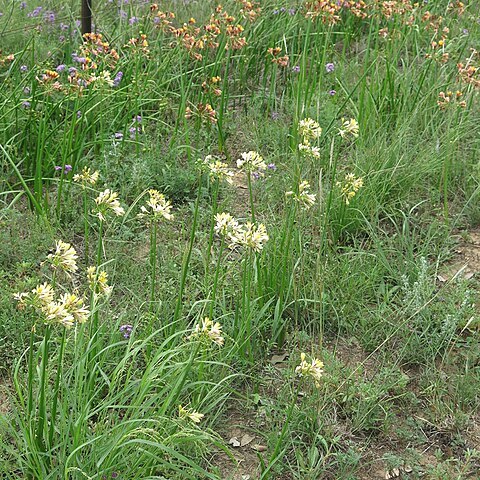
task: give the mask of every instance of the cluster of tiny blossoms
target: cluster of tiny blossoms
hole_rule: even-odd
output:
[[[265,225],[261,223],[257,225],[251,222],[247,222],[244,226],[240,226],[237,220],[227,213],[220,213],[215,215],[216,224],[214,228],[217,233],[229,240],[229,247],[232,248],[239,246],[259,252],[263,249],[264,245],[269,239]]]
[[[74,181],[81,184],[84,188],[88,185],[94,185],[98,180],[99,176],[99,172],[97,171],[91,172],[89,167],[84,167],[81,173],[73,175],[73,179]]]
[[[320,381],[323,374],[323,369],[324,365],[322,361],[313,357],[311,362],[306,361],[306,354],[301,352],[301,360],[300,364],[296,367],[295,372],[301,377],[311,377],[314,381],[316,388],[320,387]]]
[[[213,343],[222,347],[224,343],[224,338],[222,335],[222,328],[219,322],[214,322],[207,317],[205,317],[202,321],[196,324],[192,333],[188,338],[190,340],[196,340],[205,341],[209,343]]]
[[[310,118],[307,118],[300,121],[298,127],[298,133],[302,140],[298,147],[300,153],[308,157],[319,158],[320,156],[320,150],[318,147],[311,144],[312,141],[316,141],[322,134],[322,129],[318,123],[314,120]]]
[[[356,138],[359,136],[359,125],[357,121],[357,120],[352,118],[348,120],[349,119],[342,118],[341,120],[342,124],[342,128],[339,129],[339,134],[342,138],[346,138],[350,135]]]
[[[90,288],[95,294],[109,296],[113,288],[112,286],[108,285],[108,273],[103,270],[98,271],[98,270],[95,266],[91,266],[87,268],[87,280]]]
[[[66,292],[57,297],[54,288],[47,281],[35,287],[31,292],[16,293],[14,297],[19,303],[19,308],[31,307],[41,316],[45,324],[58,324],[68,328],[72,327],[76,323],[85,323],[90,315],[89,308],[84,305],[84,300],[75,294]],[[62,241],[57,241],[54,252],[47,256],[47,260],[51,265],[52,269],[56,271],[60,270],[68,274],[76,272],[78,268],[76,264],[77,254],[74,248],[69,244]]]
[[[302,181],[299,185],[298,192],[290,191],[286,192],[286,196],[292,198],[301,205],[304,209],[310,209],[314,204],[316,200],[316,194],[309,193],[310,185],[308,181]]]
[[[213,179],[217,179],[221,181],[225,181],[230,184],[234,183],[233,182],[234,172],[230,171],[227,164],[215,158],[211,155],[207,155],[204,160],[199,160],[201,167],[208,172],[209,176]]]
[[[76,262],[78,256],[75,249],[68,243],[66,243],[60,240],[56,242],[55,249],[52,253],[47,256],[47,260],[51,265],[54,270],[61,270],[68,274],[75,273],[78,268]]]
[[[146,203],[146,206],[141,207],[141,211],[138,215],[139,218],[145,218],[151,221],[157,222],[163,219],[170,220],[174,219],[171,213],[172,206],[170,201],[166,200],[165,196],[161,193],[154,189],[149,189],[149,199]]]
[[[345,202],[347,206],[353,198],[361,187],[363,187],[363,179],[360,177],[357,178],[355,174],[350,173],[345,176],[344,182],[337,182],[336,184],[341,190],[341,195]]]
[[[124,209],[120,205],[118,199],[118,195],[116,192],[112,192],[109,188],[101,192],[96,199],[95,197],[96,210],[94,213],[100,220],[104,221],[106,220],[106,216],[110,211],[119,216],[123,216],[125,213]]]
[[[237,168],[246,172],[251,173],[256,172],[257,175],[262,175],[267,170],[267,166],[262,156],[258,152],[254,151],[250,151],[248,152],[244,152],[241,154],[241,158],[237,160]]]

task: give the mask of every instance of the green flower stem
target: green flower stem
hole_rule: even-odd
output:
[[[149,310],[151,314],[153,311],[153,307],[155,299],[156,279],[157,252],[157,234],[158,224],[154,221],[151,226],[150,245],[150,255],[151,277],[150,304]]]

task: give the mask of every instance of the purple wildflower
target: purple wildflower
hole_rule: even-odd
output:
[[[275,15],[277,15],[281,12],[277,9],[275,9],[275,11],[274,9],[272,13]]]
[[[23,108],[28,109],[31,107],[31,103],[28,101],[23,101],[22,104]]]
[[[25,65],[23,65],[20,67],[20,71],[22,72],[26,72],[28,69],[29,68]]]
[[[134,16],[129,19],[129,24],[131,25],[135,25],[133,24],[138,23],[139,19],[136,17]]]
[[[63,72],[66,68],[66,65],[65,64],[61,64],[56,67],[56,72],[59,73]]]
[[[36,7],[33,11],[28,13],[27,16],[33,18],[38,16],[43,9],[43,7],[39,6],[40,7]]]
[[[30,86],[29,88],[28,86],[24,88],[23,91],[26,95],[29,95],[31,92]]]
[[[300,72],[300,67],[299,65],[295,65],[292,69],[293,72],[298,73]]]
[[[60,26],[60,30],[65,31],[69,29],[69,25],[68,24],[64,24],[62,21],[59,26]]]
[[[121,10],[120,11],[120,18],[122,19],[126,19],[127,17],[127,13],[125,11]]]
[[[120,83],[123,77],[123,72],[121,71],[119,71],[116,75],[113,82],[115,87],[117,87]]]
[[[290,8],[288,11],[288,14],[292,16],[295,15],[296,11],[294,8]]]
[[[79,110],[78,109],[76,116],[77,114],[77,118],[80,119],[82,116],[82,112]]]
[[[137,123],[142,123],[142,116],[140,115],[136,115],[135,117],[134,115],[133,121]]]
[[[255,180],[258,180],[259,179],[261,175],[260,172],[252,172],[252,175]]]
[[[19,6],[19,7],[21,10],[25,9],[27,5],[25,1],[22,1]]]
[[[68,164],[66,164],[63,169],[63,173],[66,174],[72,170],[72,166]],[[53,167],[56,171],[60,171],[62,170],[62,166],[57,165]]]
[[[268,169],[274,171],[277,169],[276,165],[273,163],[269,163],[267,166]]]
[[[66,42],[65,41],[65,37],[64,35],[60,35],[58,38],[60,43]]]
[[[55,21],[55,13],[52,11],[47,11],[49,12],[45,12],[43,18],[44,16],[44,20],[49,23],[54,23]]]
[[[330,73],[334,71],[335,67],[334,63],[329,62],[329,63],[326,64],[325,67],[327,73]]]
[[[130,336],[133,329],[133,326],[128,324],[124,325],[121,325],[119,329],[120,331],[123,335],[125,339],[128,339]],[[112,475],[113,477],[113,474]]]
[[[73,77],[77,73],[77,69],[74,67],[69,67],[68,71],[69,75],[69,76]]]
[[[336,95],[336,90],[332,89],[328,92],[330,96],[332,96]]]
[[[271,115],[272,120],[277,120],[281,117],[280,116],[279,112],[272,112]]]
[[[136,135],[141,133],[141,128],[139,127],[135,127],[133,126],[129,128],[130,136],[130,138],[134,139],[136,136]]]
[[[118,140],[124,139],[123,138],[124,136],[122,132],[117,132],[114,134],[114,138]]]

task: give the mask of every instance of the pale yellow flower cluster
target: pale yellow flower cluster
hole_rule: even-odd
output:
[[[316,194],[309,193],[310,185],[308,181],[302,181],[299,185],[298,193],[291,191],[286,192],[286,197],[291,197],[303,207],[307,209],[311,208],[314,204],[316,200]]]
[[[90,78],[91,83],[98,87],[104,86],[113,87],[114,85],[114,81],[111,77],[110,71],[104,70],[98,75],[93,74]]]
[[[65,293],[55,300],[55,293],[53,287],[46,282],[34,288],[31,292],[18,293],[13,296],[19,303],[20,307],[23,308],[27,305],[32,306],[43,318],[44,323],[49,324],[60,324],[67,328],[72,327],[76,322],[80,324],[86,322],[90,314],[88,307],[84,305],[84,300],[73,293]]]
[[[181,405],[179,405],[179,418],[183,419],[187,419],[193,422],[194,423],[199,423],[205,415],[193,410],[185,408]]]
[[[314,120],[310,118],[307,118],[300,121],[298,127],[298,131],[300,136],[301,136],[304,143],[309,143],[310,141],[318,139],[322,133],[322,129],[318,123]]]
[[[342,118],[341,120],[342,124],[342,128],[339,129],[339,135],[343,138],[347,137],[348,135],[352,135],[356,139],[359,135],[359,125],[356,119],[352,118],[348,119]]]
[[[201,322],[196,324],[194,329],[192,333],[188,338],[190,340],[205,340],[216,344],[223,347],[224,342],[224,338],[222,335],[222,328],[219,322],[214,322],[207,317],[205,317]]]
[[[90,168],[84,167],[81,173],[80,174],[76,174],[73,176],[73,180],[78,183],[81,183],[84,187],[88,184],[93,185],[98,181],[99,176],[99,172],[97,171],[92,172],[91,173]]]
[[[268,240],[269,239],[265,225],[261,223],[257,225],[251,222],[247,222],[244,226],[240,226],[237,220],[227,213],[220,213],[215,215],[216,223],[214,228],[217,233],[227,238],[230,243],[230,249],[239,246],[252,249],[257,252],[261,251]]]
[[[261,175],[268,168],[262,156],[258,152],[254,151],[250,151],[248,152],[244,152],[241,154],[241,158],[237,160],[237,168],[246,172],[255,172]]]
[[[337,182],[336,184],[341,190],[341,195],[344,199],[346,205],[349,205],[351,201],[361,187],[363,187],[363,179],[360,177],[357,178],[354,173],[350,173],[345,176],[344,182]]]
[[[106,220],[106,216],[109,211],[112,211],[115,215],[120,216],[125,214],[124,208],[120,206],[118,199],[118,194],[109,190],[111,189],[106,189],[105,191],[101,192],[97,198],[95,198],[95,202],[97,207],[96,212],[94,212],[97,217],[104,221]]]
[[[316,140],[320,137],[322,133],[322,129],[318,123],[314,120],[310,118],[307,118],[300,121],[298,127],[299,136],[302,138],[302,142],[298,145],[299,153],[307,157],[320,158],[320,151],[319,147],[312,145],[311,142]]]
[[[97,274],[97,269],[94,265],[87,268],[87,278],[89,285],[89,287],[95,294],[109,296],[113,290],[112,286],[108,285],[108,273],[101,269]]]
[[[63,271],[68,274],[76,272],[78,269],[76,262],[78,256],[75,249],[68,243],[67,243],[60,240],[56,242],[55,251],[47,256],[47,261],[51,264],[53,269],[57,270],[58,269]]]
[[[170,201],[166,199],[164,195],[158,191],[154,189],[150,189],[149,192],[150,199],[146,202],[146,206],[142,206],[140,209],[141,211],[138,215],[139,218],[146,218],[152,221],[160,221],[161,219],[172,220],[174,215],[171,212],[172,206]]]
[[[299,376],[304,377],[311,377],[314,381],[316,387],[320,387],[320,381],[323,374],[323,369],[324,365],[322,361],[313,357],[310,363],[306,361],[306,354],[301,352],[301,360],[300,364],[296,367],[295,371]]]
[[[230,171],[227,164],[215,158],[211,155],[207,155],[204,160],[199,161],[201,165],[209,174],[210,178],[214,179],[218,179],[221,181],[225,181],[230,184],[234,183],[233,182],[234,172]]]

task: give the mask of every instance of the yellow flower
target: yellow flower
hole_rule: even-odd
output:
[[[261,224],[256,225],[248,221],[245,226],[237,229],[231,236],[232,244],[231,246],[239,245],[248,248],[250,248],[255,251],[258,252],[262,250],[265,242],[269,240],[269,237],[265,225],[260,223]]]
[[[97,270],[95,266],[91,266],[87,268],[87,278],[89,285],[90,289],[96,293],[103,295],[109,296],[114,287],[108,285],[108,275],[106,271],[100,270],[97,275]]]
[[[88,308],[84,306],[84,300],[76,295],[69,293],[64,293],[60,299],[60,302],[65,308],[73,317],[76,322],[81,324],[87,322],[90,312]],[[70,326],[69,324],[65,326]]]
[[[84,167],[81,173],[80,174],[76,174],[73,176],[73,180],[78,183],[80,183],[84,186],[88,184],[93,185],[98,181],[99,176],[99,172],[97,171],[91,173],[90,168]]]
[[[237,168],[250,172],[256,171],[260,174],[268,168],[264,161],[262,156],[258,152],[254,151],[248,151],[250,152],[245,152],[241,154],[242,158],[237,160]]]
[[[350,134],[351,135],[356,138],[359,136],[359,126],[358,121],[352,118],[349,120],[343,118],[341,119],[342,123],[342,129],[339,129],[339,135],[343,138]]]
[[[68,274],[69,273],[74,273],[78,268],[76,262],[78,256],[75,249],[68,243],[58,240],[60,241],[56,241],[56,245],[54,253],[48,255],[47,259],[51,264],[54,269],[59,268]]]
[[[214,228],[215,232],[223,236],[228,236],[233,234],[237,231],[238,227],[238,221],[235,219],[228,213],[222,212],[224,213],[217,213],[215,216],[216,224]]]
[[[302,352],[301,355],[301,360],[300,364],[296,367],[295,371],[299,376],[304,377],[310,376],[314,380],[316,387],[320,387],[320,380],[323,374],[324,363],[318,359],[314,358],[313,357],[311,363],[306,361],[306,354]]]
[[[319,158],[320,158],[320,148],[316,146],[312,146],[309,142],[303,142],[305,143],[300,143],[298,146],[300,153],[308,157]]]
[[[201,340],[205,340],[210,341],[222,347],[224,343],[224,338],[222,335],[222,328],[219,322],[215,323],[206,316],[201,323],[197,323],[192,333],[188,338],[188,339],[192,340],[196,339]]]
[[[118,193],[110,191],[110,189],[106,189],[106,190],[99,194],[95,201],[97,208],[96,216],[102,220],[106,219],[105,215],[111,210],[115,215],[120,216],[124,215],[125,213],[124,209],[120,205],[118,199]]]
[[[61,324],[67,328],[69,328],[74,325],[75,320],[73,314],[68,310],[66,304],[59,302],[53,301],[42,306],[42,312],[44,316],[45,323],[49,324],[53,324],[57,323]]]
[[[299,186],[298,194],[292,191],[285,192],[287,197],[291,197],[306,209],[311,208],[314,204],[316,200],[316,194],[309,193],[310,185],[308,181],[302,181]]]
[[[205,415],[193,410],[187,409],[179,405],[179,418],[184,419],[188,419],[195,423],[199,423]]]
[[[161,193],[154,189],[150,189],[149,192],[150,197],[147,203],[147,207],[143,206],[141,208],[141,212],[137,216],[140,218],[148,218],[154,221],[158,221],[161,219],[172,220],[174,216],[170,213],[172,208],[171,202],[166,200],[165,196]]]
[[[338,181],[336,184],[341,190],[341,195],[344,199],[346,205],[349,205],[351,200],[356,194],[361,187],[363,187],[363,179],[360,177],[358,178],[352,173],[345,175],[344,183]]]
[[[39,285],[32,290],[32,293],[34,298],[34,302],[37,303],[37,302],[41,305],[47,304],[53,301],[54,297],[54,291],[52,286],[46,282],[42,283],[44,284]],[[21,294],[24,295],[26,294]]]
[[[312,140],[318,139],[322,133],[322,129],[318,123],[314,120],[310,118],[307,118],[300,121],[298,127],[299,135],[304,139],[304,144],[308,144]]]
[[[218,179],[221,181],[225,180],[227,183],[232,184],[233,180],[234,173],[228,169],[228,164],[224,163],[210,155],[207,155],[204,160],[198,160],[201,166],[208,171],[209,175],[212,179]]]

